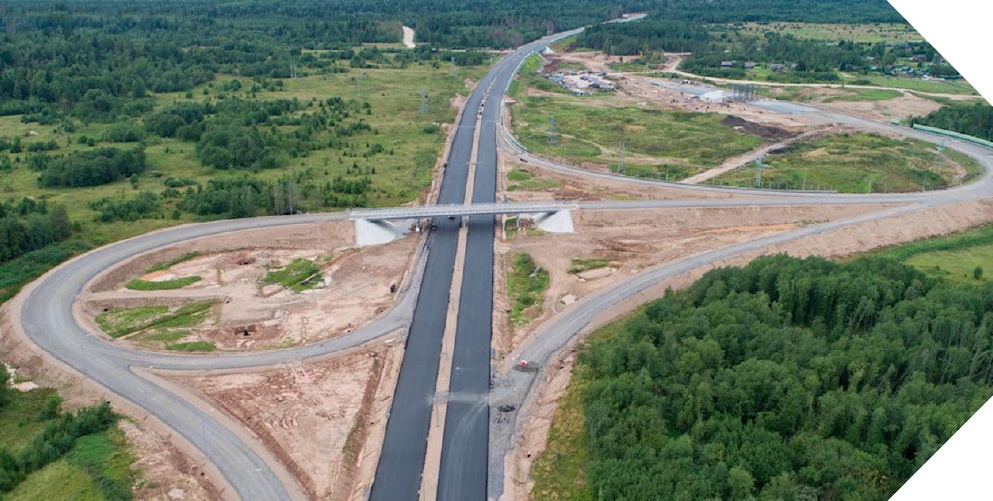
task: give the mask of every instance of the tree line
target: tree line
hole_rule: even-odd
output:
[[[591,490],[604,500],[711,499],[887,499],[950,437],[993,392],[993,286],[949,285],[889,259],[867,258],[840,264],[817,258],[798,259],[783,255],[760,258],[743,268],[714,269],[690,287],[649,304],[614,337],[593,342],[580,361],[591,369],[592,382],[582,397],[590,457],[588,473]]]
[[[902,58],[921,56],[928,62],[936,61],[939,55],[928,42],[909,42],[901,44],[873,43],[861,43],[846,41],[827,43],[769,31],[759,36],[745,34],[732,27],[721,33],[713,32],[697,20],[654,16],[640,22],[603,25],[591,27],[578,36],[575,42],[575,46],[604,51],[609,54],[639,56],[643,63],[663,62],[662,52],[689,52],[693,55],[681,63],[681,69],[705,76],[732,78],[746,78],[745,63],[780,64],[788,71],[770,73],[765,77],[772,81],[801,82],[805,81],[828,82],[840,80],[839,71],[866,74],[870,72],[887,73]],[[958,74],[947,64],[929,65],[927,71],[935,75]]]
[[[49,208],[46,202],[23,197],[16,205],[10,200],[0,203],[0,262],[16,258],[65,240],[70,237],[73,227],[65,208],[61,205]]]
[[[951,103],[923,117],[914,117],[910,120],[912,124],[918,123],[924,125],[945,129],[977,137],[989,141],[993,141],[993,107],[984,102],[971,104]]]

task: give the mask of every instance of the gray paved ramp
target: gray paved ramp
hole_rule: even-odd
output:
[[[753,106],[777,113],[789,115],[795,115],[821,112],[817,109],[793,103],[781,101],[764,100],[748,103]]]

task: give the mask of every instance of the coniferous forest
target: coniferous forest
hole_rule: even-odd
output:
[[[583,396],[590,459],[588,476],[592,491],[612,500],[785,499],[887,499],[993,394],[993,287],[950,284],[929,278],[912,268],[887,259],[869,258],[838,264],[819,258],[798,259],[782,255],[760,258],[745,267],[713,270],[692,286],[650,303],[613,338],[594,342],[580,362],[591,368],[592,382]]]

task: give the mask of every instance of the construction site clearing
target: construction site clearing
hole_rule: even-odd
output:
[[[355,330],[389,309],[398,295],[398,286],[410,269],[419,239],[414,235],[385,245],[362,248],[355,247],[351,221],[328,222],[243,232],[196,241],[142,255],[95,279],[79,298],[84,317],[94,329],[113,325],[119,330],[107,333],[119,342],[146,349],[175,349],[189,346],[228,351],[240,351],[289,347],[334,338]],[[197,281],[174,290],[132,290],[127,287],[136,279],[151,283],[171,281],[185,277],[200,277]],[[284,278],[277,273],[299,264],[310,273],[304,282],[287,285],[273,278]],[[195,256],[154,272],[145,272],[150,268],[185,255]],[[172,318],[183,311],[197,312],[180,319]]]

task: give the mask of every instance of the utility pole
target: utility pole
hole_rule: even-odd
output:
[[[625,143],[623,139],[620,141],[619,152],[618,173],[623,174],[625,165]]]
[[[807,174],[807,170],[805,169],[803,174],[803,178],[801,191],[805,191],[806,182]]]
[[[421,98],[419,112],[420,115],[424,115],[428,112],[427,93],[427,89],[422,88],[421,93]]]
[[[943,153],[944,148],[945,150],[945,140],[941,140],[943,141],[935,148],[936,156],[935,161],[933,165],[933,169],[937,170],[939,166],[944,160]],[[924,171],[924,178],[923,187],[922,191],[927,191],[927,179],[932,169],[929,168]]]

